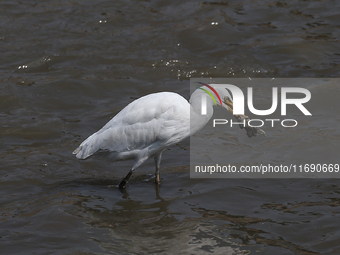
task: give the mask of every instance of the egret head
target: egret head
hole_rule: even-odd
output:
[[[208,104],[212,106],[214,105],[218,106],[219,105],[224,108],[231,112],[233,115],[233,100],[231,95],[228,90],[224,87],[218,86],[211,84],[211,85],[199,82],[199,83],[203,85],[204,86],[199,87],[192,95],[190,100],[192,104],[193,105],[199,102],[202,106],[203,108],[203,98],[206,98],[206,100],[210,102]],[[205,95],[205,97],[202,97],[202,95]]]
[[[235,96],[235,100],[240,97],[240,93],[243,97],[242,91],[234,85],[228,84],[209,84],[198,82],[199,84],[204,85],[196,89],[190,98],[190,102],[194,110],[195,108],[197,113],[199,110],[201,114],[198,116],[206,116],[211,118],[213,114],[213,105],[219,105],[231,112],[234,116],[241,124],[239,124],[240,128],[246,129],[248,137],[254,136],[258,133],[265,135],[265,132],[261,129],[257,127],[252,127],[248,125],[249,117],[245,116],[243,107],[242,103],[244,99],[241,96],[241,101],[235,101],[235,108],[234,106],[233,99],[231,93]],[[234,115],[234,110],[239,113]]]
[[[225,93],[228,95],[224,95],[222,99],[221,97],[222,103],[222,107],[226,108],[229,111],[233,114],[233,102],[228,92]]]
[[[214,87],[214,89],[217,93],[218,97],[218,99],[220,99],[221,106],[229,111],[233,114],[233,100],[231,95],[227,89],[222,87]]]
[[[249,117],[242,114],[240,115],[234,114],[233,100],[227,88],[214,86],[207,85],[205,86],[209,86],[209,88],[215,92],[215,96],[217,96],[220,101],[221,106],[231,112],[237,120],[238,122],[245,123],[239,125],[241,129],[245,129],[247,133],[248,137],[256,136],[258,133],[263,135],[266,136],[265,132],[261,129],[257,127],[253,127],[249,126],[248,121],[249,121]]]

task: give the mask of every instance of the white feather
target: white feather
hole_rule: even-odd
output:
[[[175,93],[166,92],[147,95],[138,99],[129,104],[114,117],[101,129],[86,139],[73,153],[79,159],[85,159],[100,150],[112,152],[115,159],[136,159],[134,169],[144,162],[148,158],[162,151],[167,147],[172,145],[188,137],[190,133],[190,106],[187,100]]]

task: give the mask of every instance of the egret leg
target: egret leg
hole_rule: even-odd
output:
[[[163,151],[161,152],[154,157],[156,169],[155,176],[155,182],[158,186],[160,183],[160,176],[159,172],[160,168],[160,164]]]
[[[155,174],[155,182],[158,186],[160,183],[160,176],[159,172]]]
[[[131,169],[124,179],[120,182],[119,187],[119,189],[124,189],[126,188],[126,184],[127,184],[129,179],[133,172]]]

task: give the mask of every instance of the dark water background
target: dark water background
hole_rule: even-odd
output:
[[[340,204],[338,179],[189,179],[189,140],[184,141],[164,152],[161,175],[163,179],[161,189],[156,191],[152,178],[154,170],[153,160],[149,160],[133,176],[126,192],[122,193],[114,187],[131,167],[132,161],[112,163],[102,156],[79,162],[71,153],[81,141],[101,127],[129,102],[143,95],[160,91],[174,91],[189,99],[189,77],[340,77],[340,3],[336,1],[228,1],[220,2],[184,1],[28,1],[16,2],[4,0],[0,2],[0,124],[0,242],[1,254],[222,254],[340,254]],[[299,140],[318,135],[318,143],[300,143],[299,152],[306,157],[311,148],[317,148],[319,157],[333,155],[337,158],[340,139],[338,105],[334,106],[328,119],[330,124],[328,129],[315,128],[311,125],[312,133],[290,132],[286,135],[297,144]],[[336,101],[340,88],[336,85],[317,88],[318,98],[326,104],[330,98]],[[242,133],[228,137],[238,145],[231,147],[230,155],[242,153],[244,147],[249,154],[248,138]],[[286,142],[283,130],[279,129],[279,139],[274,135],[265,142],[267,152],[277,149],[279,141]],[[289,163],[289,154],[282,150],[282,160]],[[273,160],[268,152],[267,160]]]

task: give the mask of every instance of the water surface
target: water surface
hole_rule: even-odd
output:
[[[189,179],[189,140],[184,141],[168,149],[163,156],[161,175],[163,179],[160,190],[155,189],[152,178],[154,167],[151,159],[134,173],[127,190],[122,193],[115,187],[133,164],[129,161],[112,163],[104,157],[95,157],[85,161],[78,160],[70,153],[86,138],[100,128],[126,105],[135,99],[147,94],[160,91],[174,91],[189,99],[189,78],[194,77],[313,77],[338,77],[340,69],[339,1],[229,1],[225,2],[173,1],[56,1],[31,1],[19,2],[1,1],[0,21],[3,25],[0,34],[1,57],[0,70],[0,157],[1,161],[0,190],[0,246],[3,254],[276,254],[336,254],[340,253],[339,218],[339,179]],[[283,149],[290,148],[286,138],[300,146],[298,152],[306,158],[310,150],[318,150],[320,158],[337,157],[339,149],[339,117],[334,104],[327,129],[318,129],[321,123],[310,123],[310,132],[290,132],[280,128],[267,138],[248,139],[243,132],[233,132],[225,137],[230,157],[236,156],[242,158],[256,157],[256,145],[265,143],[263,160],[273,160],[273,150],[278,154],[281,143],[282,157],[276,160],[289,163],[290,157]],[[337,98],[339,86],[315,88],[322,105]],[[318,143],[309,143],[308,139],[316,136]],[[326,108],[322,108],[315,114],[323,115]]]

